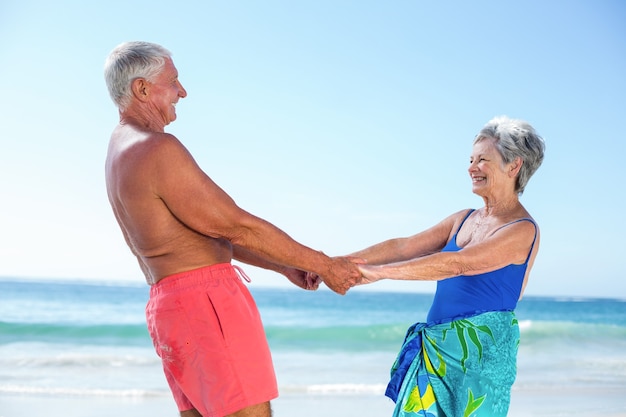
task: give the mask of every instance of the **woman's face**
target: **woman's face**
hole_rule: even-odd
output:
[[[476,194],[482,196],[488,196],[496,193],[500,193],[510,187],[515,187],[515,177],[511,177],[508,173],[510,164],[504,165],[502,157],[497,149],[495,145],[495,139],[491,138],[485,138],[475,144],[470,157],[470,165],[468,169],[472,182],[472,191]]]

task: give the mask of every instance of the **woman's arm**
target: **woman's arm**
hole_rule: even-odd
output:
[[[448,217],[436,225],[426,230],[409,237],[390,239],[353,253],[348,256],[350,256],[364,259],[368,265],[376,265],[389,264],[401,262],[438,252],[444,247],[450,238],[463,216],[468,211],[464,210]]]
[[[511,264],[520,264],[526,261],[535,233],[535,227],[533,223],[527,222],[518,222],[500,229],[484,240],[479,243],[471,244],[457,252],[441,252],[423,255],[410,259],[382,265],[360,265],[359,267],[364,277],[360,284],[370,283],[383,279],[436,281],[460,275],[475,275],[492,271]]]

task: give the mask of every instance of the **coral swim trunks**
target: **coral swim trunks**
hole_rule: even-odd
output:
[[[267,340],[255,302],[238,274],[247,278],[241,270],[229,263],[214,265],[166,277],[151,287],[149,300],[146,309],[147,325],[157,353],[162,359],[165,375],[180,411],[196,409],[205,417],[221,417],[250,406],[268,401],[278,396],[277,384]]]

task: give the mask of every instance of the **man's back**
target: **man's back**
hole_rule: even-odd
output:
[[[167,178],[169,170],[196,175],[199,170],[191,158],[177,158],[172,155],[189,155],[181,143],[169,134],[144,130],[129,124],[118,126],[113,133],[110,141],[106,164],[106,181],[108,196],[117,220],[132,251],[136,255],[148,282],[152,284],[165,277],[172,274],[218,263],[231,262],[232,250],[230,243],[223,239],[216,239],[197,232],[185,225],[170,209],[164,200],[163,195],[169,193],[172,185],[162,179]],[[191,206],[194,195],[188,195]]]

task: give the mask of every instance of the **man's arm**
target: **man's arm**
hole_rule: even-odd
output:
[[[336,292],[343,294],[360,279],[360,273],[355,265],[346,258],[330,258],[321,252],[313,250],[297,242],[280,229],[268,222],[249,213],[237,206],[233,200],[201,170],[184,146],[173,135],[161,134],[159,146],[155,153],[156,162],[154,175],[151,176],[155,193],[163,201],[174,216],[192,230],[213,238],[223,238],[231,242],[233,246],[245,249],[259,260],[303,271],[310,271],[320,276],[327,285]]]
[[[233,257],[234,259],[247,264],[276,272],[285,276],[295,285],[306,290],[316,290],[319,286],[320,280],[307,272],[273,263],[259,256],[244,248],[237,246],[233,246]]]

